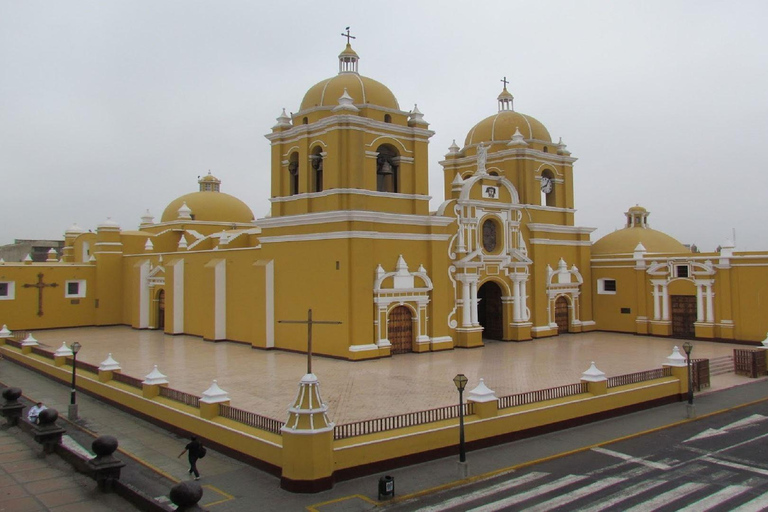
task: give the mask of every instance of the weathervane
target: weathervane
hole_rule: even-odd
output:
[[[346,34],[343,33],[341,34],[342,36],[347,38],[347,43],[349,46],[350,42],[350,39],[356,39],[356,37],[350,35],[350,28],[349,26],[345,28],[346,32]]]

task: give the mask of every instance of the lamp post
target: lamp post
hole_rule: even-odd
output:
[[[70,347],[72,351],[73,355],[72,382],[70,404],[68,410],[68,418],[73,421],[78,419],[78,409],[76,399],[76,358],[82,344],[76,341]]]
[[[459,429],[460,439],[459,443],[460,447],[460,457],[459,462],[462,463],[466,462],[465,445],[464,422],[463,396],[463,392],[468,381],[467,377],[463,374],[458,374],[453,380],[454,383],[459,392],[459,408],[460,430]]]
[[[691,354],[693,346],[688,340],[683,344],[683,348],[686,354],[687,358],[688,382],[688,405],[691,406],[693,405],[693,384],[691,364],[690,354]]]

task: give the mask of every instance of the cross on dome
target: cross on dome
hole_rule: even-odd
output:
[[[507,89],[507,84],[510,82],[506,79],[506,75],[501,81],[503,82],[503,90],[498,97],[498,106],[499,112],[504,111],[514,111],[513,104],[514,97]]]
[[[346,37],[347,39],[347,44],[349,47],[350,43],[350,39],[356,39],[356,37],[350,35],[350,27],[348,26],[344,29],[346,30],[346,34],[342,33],[342,37]]]
[[[347,38],[347,42],[346,47],[339,56],[339,73],[349,72],[354,73],[358,73],[358,63],[359,57],[352,48],[350,43],[350,39],[356,39],[356,37],[350,35],[349,31],[350,27],[346,27],[347,34],[342,33],[341,35]]]

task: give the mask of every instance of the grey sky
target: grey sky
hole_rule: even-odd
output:
[[[543,122],[555,140],[561,136],[575,157],[577,225],[597,227],[593,241],[623,225],[623,212],[636,202],[651,210],[650,226],[711,251],[736,229],[738,250],[768,250],[765,207],[768,170],[760,151],[768,146],[768,2],[645,1],[639,2],[372,2],[136,1],[49,2],[0,0],[0,175],[3,193],[0,245],[16,238],[59,238],[72,222],[92,230],[109,216],[125,229],[136,229],[147,207],[158,219],[171,199],[197,189],[196,177],[210,170],[222,180],[222,190],[243,199],[260,218],[269,211],[270,151],[266,138],[282,108],[296,112],[307,88],[337,72],[337,56],[346,42],[339,34],[350,24],[362,74],[387,84],[406,111],[416,103],[436,133],[430,144],[430,188],[434,210],[443,199],[441,161],[453,138],[461,146],[471,126],[495,112],[502,76],[509,78],[516,109]]]

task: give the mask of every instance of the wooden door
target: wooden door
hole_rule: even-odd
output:
[[[157,329],[164,329],[165,317],[165,294],[164,290],[160,290],[158,294]]]
[[[568,302],[566,298],[561,296],[556,300],[555,305],[555,321],[558,326],[558,334],[565,333],[569,333],[569,317]]]
[[[670,298],[671,302],[672,330],[672,336],[679,338],[695,338],[695,328],[694,324],[697,319],[697,302],[695,296],[672,295]]]
[[[392,345],[391,352],[393,354],[412,352],[413,335],[412,318],[411,310],[405,306],[397,306],[389,313],[388,328],[388,339]]]
[[[495,282],[487,282],[481,286],[478,292],[478,297],[479,301],[478,308],[478,321],[484,329],[483,334],[483,338],[503,340],[503,312],[501,298],[502,293],[500,287]]]

